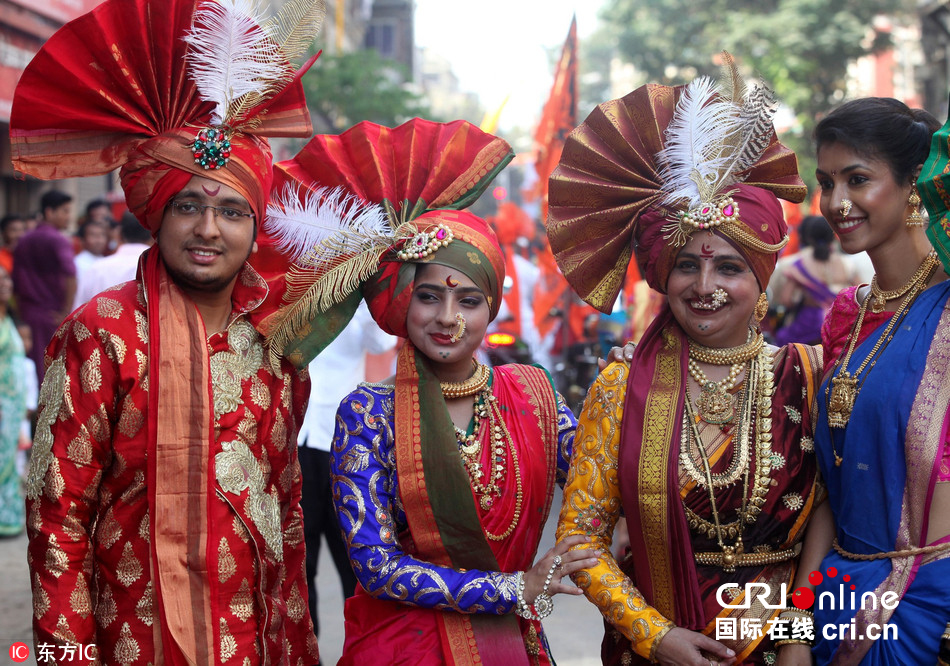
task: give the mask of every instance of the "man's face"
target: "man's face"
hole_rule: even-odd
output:
[[[91,224],[86,227],[82,241],[82,245],[84,249],[97,256],[104,255],[108,246],[110,229],[104,224]]]
[[[72,203],[71,201],[54,208],[49,208],[45,209],[44,214],[45,220],[60,230],[66,230],[70,225],[72,217]]]
[[[3,244],[10,249],[14,249],[22,236],[26,233],[27,227],[26,222],[22,220],[11,220],[3,232]]]
[[[247,257],[258,248],[254,239],[255,227],[250,206],[244,197],[231,187],[200,176],[194,176],[172,200],[166,208],[157,238],[158,245],[167,270],[178,286],[190,295],[229,292]],[[219,207],[217,211],[204,206]]]

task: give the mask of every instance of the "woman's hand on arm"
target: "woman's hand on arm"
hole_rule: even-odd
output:
[[[570,549],[576,546],[587,546],[591,544],[590,538],[582,535],[574,535],[562,540],[535,562],[532,568],[524,573],[524,601],[530,605],[543,592],[551,596],[560,593],[575,595],[582,595],[584,590],[560,581],[564,576],[568,576],[584,568],[593,567],[602,551],[585,548]],[[555,557],[560,557],[560,565],[555,565]],[[550,583],[545,587],[549,579]]]
[[[678,627],[671,629],[662,637],[654,653],[654,657],[658,663],[671,666],[711,666],[715,664],[735,664],[735,653],[721,643],[703,634]]]
[[[627,341],[623,347],[612,347],[608,353],[606,359],[598,359],[599,370],[602,371],[611,363],[616,362],[622,362],[629,366],[632,360],[634,351],[636,347],[636,343],[632,341]]]

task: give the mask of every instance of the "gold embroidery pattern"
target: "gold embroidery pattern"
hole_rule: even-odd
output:
[[[85,525],[82,523],[77,515],[78,507],[74,502],[71,502],[66,515],[62,523],[63,531],[65,535],[74,541],[78,541],[85,536]]]
[[[49,464],[46,482],[44,489],[44,496],[52,502],[56,502],[61,498],[65,488],[65,481],[61,473],[59,460],[53,457]]]
[[[74,321],[71,332],[75,339],[79,342],[83,342],[91,337],[91,333],[85,325],[78,321]]]
[[[138,533],[139,537],[143,539],[146,543],[150,543],[150,528],[149,515],[146,513],[143,517],[139,527]]]
[[[81,428],[76,436],[67,446],[67,458],[78,465],[86,465],[90,463],[92,459],[92,444],[85,429]]]
[[[59,578],[68,568],[68,558],[65,552],[60,546],[57,538],[55,534],[51,533],[48,540],[48,546],[45,558],[46,570],[56,578]]]
[[[243,543],[248,544],[250,537],[250,535],[245,524],[238,516],[233,516],[233,529],[235,534]]]
[[[230,610],[240,621],[245,622],[254,615],[254,599],[247,579],[243,579],[239,589],[230,602]]]
[[[250,393],[252,403],[264,410],[269,410],[271,403],[271,396],[264,382],[260,380],[258,376],[254,375],[251,381],[251,389]]]
[[[132,544],[127,542],[123,550],[123,554],[118,564],[116,575],[120,583],[128,587],[141,577],[143,570],[142,565],[135,556],[133,551]]]
[[[288,439],[288,429],[283,415],[278,411],[275,415],[273,427],[271,433],[271,443],[279,452],[283,452],[286,447]]]
[[[144,472],[141,470],[137,470],[134,475],[132,483],[123,491],[120,497],[125,503],[132,503],[138,494],[144,492],[145,488],[144,479]]]
[[[60,615],[57,622],[57,626],[54,632],[55,637],[65,643],[78,643],[75,635],[69,627],[68,621],[64,615]]]
[[[800,446],[802,450],[809,453],[814,452],[815,448],[814,442],[813,438],[805,436],[801,438],[800,442]]]
[[[147,626],[152,626],[154,615],[154,596],[152,582],[148,581],[143,596],[136,605],[136,617]]]
[[[97,348],[92,350],[87,360],[81,364],[79,373],[81,389],[85,393],[92,393],[100,390],[102,385],[101,360],[101,355],[99,349]]]
[[[117,300],[100,296],[96,301],[97,313],[100,317],[114,319],[119,319],[123,311],[123,306]]]
[[[218,578],[219,582],[224,583],[234,575],[237,571],[236,562],[231,552],[226,538],[222,537],[219,543],[218,552]]]
[[[302,598],[298,586],[293,586],[290,597],[287,601],[287,610],[288,616],[292,622],[297,623],[303,618],[304,614],[308,612],[307,604]]]
[[[247,489],[248,493],[245,506],[251,519],[257,527],[276,560],[281,562],[283,558],[282,536],[280,524],[280,509],[275,490],[272,495],[266,492],[264,475],[258,462],[246,444],[239,442],[222,442],[222,451],[215,456],[215,471],[218,482],[224,491],[239,496]]]
[[[125,342],[119,337],[104,329],[98,329],[97,333],[106,355],[113,363],[118,364],[124,363],[127,349]]]
[[[95,441],[100,443],[108,441],[111,435],[111,429],[109,423],[109,418],[104,405],[100,405],[97,412],[90,415],[85,425],[87,432]],[[117,476],[120,472],[116,471]]]
[[[39,578],[39,574],[34,574],[33,585],[33,609],[34,617],[38,619],[43,617],[50,607],[50,599],[42,585]]]
[[[135,309],[134,315],[136,326],[136,332],[139,339],[144,345],[148,345],[148,324],[146,315],[141,311]]]
[[[110,507],[98,524],[96,528],[96,541],[107,549],[111,548],[121,537],[122,533],[122,529],[120,523],[115,519],[113,507]]]
[[[117,618],[117,607],[110,587],[107,584],[103,589],[98,598],[94,614],[98,625],[102,627],[107,627]]]
[[[142,413],[133,403],[131,395],[125,398],[117,426],[120,435],[132,440],[140,430],[144,424],[144,417]]]
[[[84,575],[77,576],[76,586],[70,595],[70,606],[74,612],[84,619],[92,612],[91,603],[90,592]]]
[[[224,618],[220,618],[219,628],[220,634],[220,655],[221,661],[227,661],[234,657],[237,652],[238,647],[236,641],[229,631],[227,624]]]
[[[246,320],[241,319],[233,323],[228,330],[229,351],[222,351],[211,356],[210,365],[214,403],[215,418],[236,410],[242,401],[241,383],[251,377],[261,368],[263,361],[263,350],[259,334]]]
[[[41,495],[48,469],[53,459],[52,449],[53,439],[51,428],[62,407],[65,390],[66,374],[63,359],[58,357],[48,368],[39,395],[39,415],[37,423],[26,494],[29,499],[37,499]]]
[[[113,657],[116,662],[125,665],[133,664],[139,657],[140,653],[140,649],[137,641],[133,638],[129,623],[125,622],[122,626],[118,640],[117,639],[113,653]]]

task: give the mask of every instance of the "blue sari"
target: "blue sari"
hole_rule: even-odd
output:
[[[819,465],[828,487],[828,498],[835,518],[838,544],[848,553],[871,554],[929,546],[925,541],[930,508],[946,426],[945,420],[950,399],[950,284],[946,281],[922,293],[893,332],[893,339],[884,347],[871,371],[862,372],[860,390],[846,430],[828,428],[826,396],[830,376],[822,385],[815,437]],[[817,587],[815,608],[816,644],[814,652],[818,664],[935,664],[941,634],[950,618],[950,550],[921,555],[865,561],[846,558],[832,550],[821,563],[824,582]],[[878,329],[856,348],[848,367],[852,373],[870,353],[884,328]],[[871,591],[879,601],[887,591],[899,602],[893,611],[883,607],[862,609],[861,597]],[[898,634],[872,641],[870,635],[885,625]],[[839,641],[838,626],[853,624],[855,629]],[[836,468],[831,440],[843,463]],[[829,566],[838,570],[835,578],[828,575]],[[833,604],[825,592],[833,593]]]

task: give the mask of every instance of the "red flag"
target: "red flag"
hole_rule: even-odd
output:
[[[577,35],[576,15],[573,19],[555,71],[554,81],[548,100],[543,109],[542,116],[535,134],[536,152],[536,169],[538,176],[538,181],[532,189],[525,193],[528,200],[541,199],[541,211],[542,219],[546,219],[548,207],[548,178],[558,163],[567,134],[574,129],[577,123]]]

